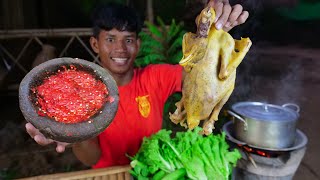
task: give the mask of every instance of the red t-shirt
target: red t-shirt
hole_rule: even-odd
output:
[[[148,136],[157,132],[162,128],[163,111],[164,105],[168,97],[175,92],[181,91],[182,81],[182,67],[179,65],[174,65],[162,64],[160,65],[148,65],[147,67],[134,70],[134,76],[130,83],[124,86],[119,86],[119,97],[120,99],[117,113],[113,121],[107,129],[98,136],[99,141],[102,154],[97,164],[92,167],[95,168],[99,168],[112,166],[129,164],[130,160],[126,156],[126,154],[133,156],[136,154],[140,147],[143,137]]]

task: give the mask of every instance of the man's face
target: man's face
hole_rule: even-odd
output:
[[[140,45],[140,41],[137,37],[136,33],[134,32],[122,31],[118,31],[117,29],[113,29],[109,31],[102,30],[99,34],[98,38],[90,38],[91,45],[94,51],[99,54],[100,59],[103,67],[106,68],[113,74],[123,75],[127,73],[131,70],[133,70],[133,64],[139,50]]]

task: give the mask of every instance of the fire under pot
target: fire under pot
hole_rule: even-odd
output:
[[[231,147],[238,149],[242,155],[242,158],[238,162],[233,172],[232,177],[233,180],[292,180],[296,171],[298,168],[304,156],[306,150],[307,138],[304,133],[297,129],[296,134],[294,139],[294,143],[291,147],[285,148],[272,148],[258,147],[239,140],[235,138],[234,133],[233,121],[229,121],[223,126],[223,130],[226,134],[227,138],[230,143]]]

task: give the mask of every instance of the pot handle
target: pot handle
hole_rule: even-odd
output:
[[[234,111],[227,110],[228,113],[233,116],[237,119],[243,122],[244,124],[244,130],[247,130],[247,124],[246,120],[239,115],[233,112]]]
[[[298,114],[300,111],[300,107],[297,105],[293,103],[285,103],[287,104],[283,104],[282,107],[288,108],[293,110],[297,112]]]

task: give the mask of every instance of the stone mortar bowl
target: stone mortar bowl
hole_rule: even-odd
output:
[[[36,127],[42,133],[48,138],[58,141],[72,143],[82,141],[96,136],[108,127],[114,118],[118,107],[119,99],[118,89],[116,83],[110,74],[102,67],[94,63],[84,60],[75,58],[56,58],[41,64],[32,69],[22,80],[19,87],[19,106],[26,120]],[[86,120],[78,123],[63,123],[55,120],[47,116],[39,116],[38,111],[39,107],[36,105],[37,99],[36,95],[31,89],[42,84],[44,79],[52,75],[56,74],[58,70],[62,70],[64,66],[70,69],[70,65],[74,66],[78,69],[89,73],[101,81],[107,86],[109,96],[113,97],[114,101],[107,101],[97,113]]]

